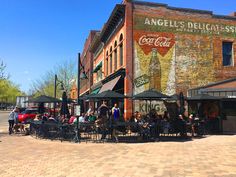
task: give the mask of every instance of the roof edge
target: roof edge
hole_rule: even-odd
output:
[[[168,9],[173,10],[185,12],[194,13],[210,15],[213,17],[211,18],[221,19],[232,20],[236,20],[236,17],[234,16],[226,15],[222,15],[214,14],[213,11],[205,10],[196,9],[188,8],[174,7],[167,5],[169,4],[160,3],[150,2],[137,0],[133,0],[132,2],[133,4],[144,5],[156,7],[164,7]]]
[[[226,83],[234,81],[236,81],[236,76],[235,78],[231,78],[229,79],[216,82],[208,84],[208,85],[203,86],[190,89],[189,90],[203,89],[214,86]]]

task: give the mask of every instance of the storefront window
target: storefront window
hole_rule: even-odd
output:
[[[236,103],[233,101],[225,101],[221,104],[223,104],[223,112],[224,112],[226,116],[236,116]]]

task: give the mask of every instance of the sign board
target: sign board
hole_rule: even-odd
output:
[[[135,86],[138,87],[139,87],[147,83],[149,83],[149,78],[145,73],[144,75],[140,76],[135,79],[134,80]]]
[[[80,116],[81,112],[80,113],[81,108],[80,110],[80,105],[75,105],[75,116]]]
[[[184,19],[178,20],[180,19],[173,19],[175,18],[169,19],[164,17],[152,16],[153,17],[148,16],[136,15],[134,18],[135,30],[145,30],[148,28],[149,31],[169,32],[180,33],[202,34],[205,35],[220,35],[232,37],[236,37],[236,25],[232,23],[222,22],[216,20],[216,22],[209,22],[201,20],[201,21],[192,20]]]

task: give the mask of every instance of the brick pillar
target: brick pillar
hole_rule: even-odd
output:
[[[133,76],[133,11],[132,2],[126,1],[123,3],[126,5],[125,14],[124,39],[124,65],[126,69],[126,76],[124,80],[124,94],[127,96],[132,96],[133,90],[132,78]],[[133,109],[133,104],[131,99],[125,99],[124,104],[124,116],[125,120],[129,119],[132,115]]]

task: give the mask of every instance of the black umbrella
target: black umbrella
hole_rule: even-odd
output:
[[[182,91],[181,93],[180,91],[179,98],[180,105],[179,110],[179,114],[182,114],[183,115],[185,111],[184,104],[185,106],[184,102],[185,104],[185,99]]]
[[[171,98],[168,98],[164,101],[178,101],[179,99],[179,95],[178,94],[174,94],[169,97]]]
[[[38,103],[38,112],[41,114],[43,114],[45,111],[44,103]]]
[[[153,89],[151,89],[146,91],[145,91],[135,95],[133,97],[134,100],[163,100],[165,98],[169,98],[171,97],[164,94]]]
[[[151,108],[151,101],[160,100],[163,100],[165,98],[170,98],[170,97],[166,95],[161,93],[154,89],[149,89],[151,90],[147,90],[133,96],[133,99],[136,100],[146,100],[146,104],[147,104],[147,100],[149,100],[150,102],[150,110]]]
[[[60,115],[65,115],[69,114],[68,103],[66,92],[64,91],[62,95],[62,100],[60,113],[62,114]]]
[[[91,94],[86,96],[86,98],[92,100],[97,100],[95,99],[99,100],[103,100],[116,99],[123,99],[127,97],[122,94],[121,94],[114,91],[108,90],[103,92],[102,92],[98,94]]]
[[[41,95],[41,96],[34,98],[28,100],[27,102],[34,103],[53,103],[60,102],[62,101],[56,98],[44,95]]]

